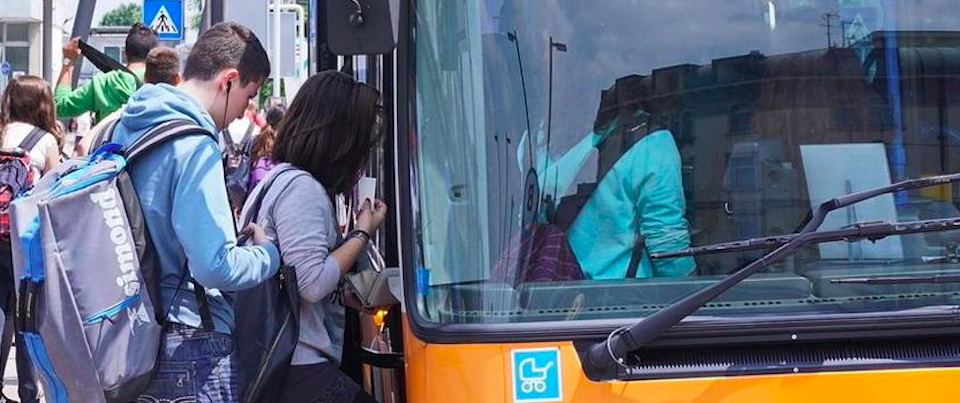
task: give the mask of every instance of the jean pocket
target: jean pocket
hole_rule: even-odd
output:
[[[137,403],[197,403],[197,388],[196,371],[193,363],[166,363],[160,362],[148,389],[138,398]]]

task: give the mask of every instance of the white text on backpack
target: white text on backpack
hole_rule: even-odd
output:
[[[141,287],[136,274],[134,249],[126,230],[123,214],[118,206],[115,192],[110,189],[101,192],[93,193],[89,196],[103,211],[103,216],[105,223],[110,230],[110,239],[114,243],[119,267],[122,274],[116,280],[117,285],[123,288],[125,295],[132,296],[138,293]]]

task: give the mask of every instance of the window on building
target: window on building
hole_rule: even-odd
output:
[[[29,23],[0,23],[0,63],[5,62],[10,64],[13,72],[29,72],[30,62]]]
[[[104,49],[104,53],[116,61],[122,63],[124,63],[123,57],[123,53],[120,47],[116,46],[106,46]]]

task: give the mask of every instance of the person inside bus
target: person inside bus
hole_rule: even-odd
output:
[[[538,172],[540,187],[546,198],[556,200],[555,194],[565,194],[590,156],[612,135],[627,132],[639,138],[602,177],[590,196],[573,217],[561,217],[572,222],[567,230],[567,239],[586,277],[590,279],[623,279],[633,272],[636,278],[684,276],[694,273],[696,263],[692,257],[651,260],[649,253],[679,250],[690,247],[689,225],[684,216],[685,204],[681,175],[681,158],[673,135],[667,130],[650,130],[649,115],[642,107],[623,108],[602,102],[593,130],[567,151],[555,158],[547,154],[543,145],[543,131],[537,137],[537,154],[534,167]],[[526,150],[526,135],[517,149]]]
[[[334,196],[349,193],[357,183],[367,159],[380,137],[377,123],[379,92],[341,72],[326,71],[309,78],[295,97],[278,129],[272,157],[275,167],[251,194],[256,194],[277,175],[261,200],[261,208],[256,213],[256,222],[262,224],[270,237],[278,242],[282,261],[295,268],[301,297],[299,342],[295,349],[291,367],[287,372],[278,402],[369,402],[375,400],[338,368],[343,348],[344,316],[337,290],[343,276],[347,274],[364,252],[371,238],[385,218],[388,207],[380,200],[362,200],[354,230],[342,239],[335,213]],[[241,215],[246,218],[255,202],[254,197],[249,197]]]

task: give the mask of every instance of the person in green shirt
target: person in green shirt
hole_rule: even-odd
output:
[[[71,89],[76,58],[80,57],[79,38],[73,38],[63,48],[63,63],[54,95],[58,118],[73,118],[89,111],[94,111],[94,124],[125,104],[131,95],[143,81],[146,55],[158,44],[158,36],[153,30],[141,23],[135,23],[130,29],[125,41],[125,53],[127,60],[127,68],[137,76],[136,78],[127,71],[118,70],[96,75],[88,82],[76,89]]]

